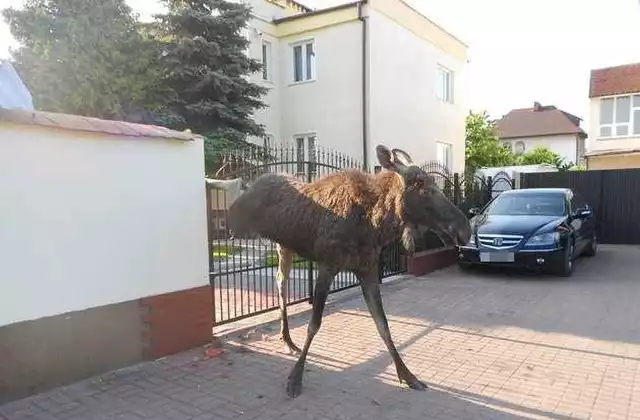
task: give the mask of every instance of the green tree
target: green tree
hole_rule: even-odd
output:
[[[163,96],[158,61],[160,57],[155,41],[141,33],[136,19],[124,0],[27,0],[23,9],[6,8],[2,13],[14,36],[21,46],[12,52],[14,65],[32,94],[37,109],[122,120],[145,120],[150,117],[144,114],[149,110],[158,108]]]
[[[207,150],[209,154],[231,144],[244,142],[247,135],[262,136],[265,128],[253,120],[254,111],[265,106],[261,99],[268,89],[250,81],[248,76],[261,70],[261,63],[246,56],[246,50],[249,41],[241,34],[251,17],[251,7],[243,3],[221,0],[164,0],[169,12],[158,16],[157,36],[163,47],[163,81],[172,91],[167,104],[170,110],[180,118],[179,128],[188,128],[207,137]]]
[[[573,166],[573,163],[567,162],[558,154],[544,147],[538,147],[530,151],[519,156],[517,160],[519,165],[547,164],[554,165],[560,170],[567,170]]]
[[[467,170],[472,172],[479,168],[486,167],[508,166],[514,164],[516,159],[510,149],[502,145],[494,132],[494,122],[491,121],[486,111],[480,113],[476,113],[470,112],[466,119],[465,142],[465,162]]]

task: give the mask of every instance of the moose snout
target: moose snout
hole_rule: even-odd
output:
[[[457,246],[458,245],[465,245],[469,242],[471,235],[471,228],[469,223],[466,221],[460,224],[453,224],[449,225],[448,229]]]

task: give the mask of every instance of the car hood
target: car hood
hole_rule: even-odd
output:
[[[482,214],[475,217],[470,221],[474,234],[511,234],[527,236],[533,233],[544,226],[550,224],[556,225],[561,223],[565,217],[529,215],[525,216],[489,215]]]

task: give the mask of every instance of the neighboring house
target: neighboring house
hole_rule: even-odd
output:
[[[250,0],[254,15],[246,34],[250,41],[249,54],[264,63],[264,72],[252,76],[252,80],[271,88],[265,98],[268,108],[256,112],[256,121],[265,125],[267,133],[264,143],[283,144],[297,148],[301,159],[308,160],[317,146],[336,150],[365,163],[369,169],[377,165],[375,146],[381,144],[406,150],[417,163],[438,159],[454,172],[464,168],[464,142],[465,120],[468,111],[463,94],[464,77],[468,46],[400,0],[372,0],[349,3],[321,10],[312,10],[294,1],[280,0]]]
[[[589,97],[590,120],[589,131],[590,140],[588,145],[587,162],[588,169],[607,169],[640,168],[640,63],[591,70]]]
[[[509,147],[517,156],[540,147],[546,148],[560,155],[567,163],[582,164],[584,158],[586,133],[580,127],[581,118],[550,105],[544,106],[535,101],[533,108],[513,109],[496,123],[496,134],[505,146]]]

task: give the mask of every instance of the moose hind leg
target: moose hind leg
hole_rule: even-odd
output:
[[[426,390],[427,386],[414,375],[407,367],[398,352],[393,342],[390,332],[387,319],[383,308],[377,273],[374,271],[367,273],[360,278],[361,287],[363,292],[366,303],[379,333],[395,363],[397,373],[400,383],[405,382],[411,389],[418,390]]]
[[[320,328],[324,309],[330,286],[337,271],[334,271],[323,265],[319,264],[318,271],[318,276],[313,297],[313,307],[311,319],[308,326],[308,330],[306,340],[303,348],[298,360],[292,369],[288,377],[287,384],[287,393],[289,397],[294,398],[301,393],[303,373],[307,354],[311,345],[312,340]]]
[[[279,258],[277,277],[277,284],[279,296],[280,320],[281,325],[280,334],[280,340],[284,342],[285,351],[289,353],[300,353],[301,350],[294,344],[291,338],[289,330],[286,303],[286,297],[288,289],[288,283],[293,261],[293,251],[287,248],[277,245],[277,249]]]

